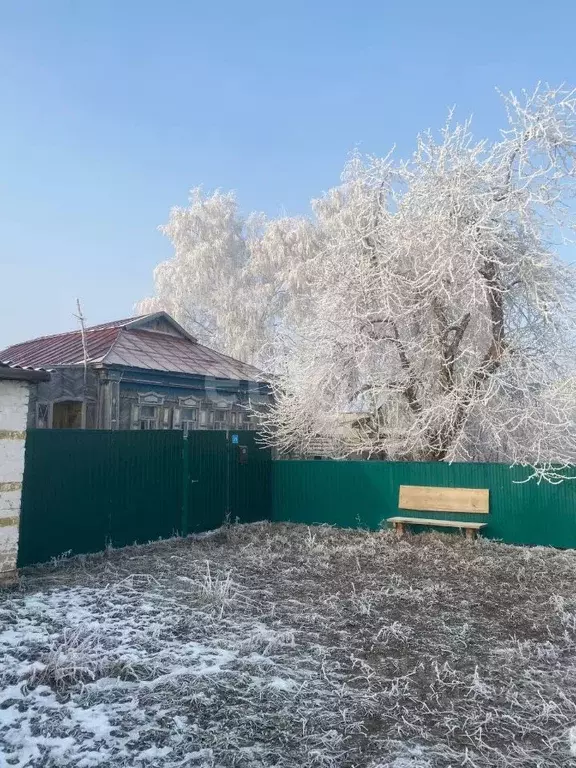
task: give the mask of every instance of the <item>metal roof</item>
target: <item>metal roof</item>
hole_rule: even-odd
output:
[[[50,372],[42,368],[36,368],[24,367],[16,364],[9,360],[0,360],[0,379],[32,381],[48,381],[50,378]]]
[[[123,327],[138,321],[145,318],[149,318],[152,316],[146,315],[140,315],[113,321],[92,326],[88,330],[99,330],[109,328],[114,328]]]
[[[84,356],[81,331],[72,332],[39,338],[11,346],[1,352],[0,355],[16,362],[21,366],[48,367],[83,364]],[[120,329],[112,327],[101,329],[87,329],[85,335],[89,361],[93,362],[101,359],[110,349],[117,337]]]
[[[84,335],[88,354],[88,362],[92,364],[99,363],[151,370],[208,376],[223,379],[263,381],[262,373],[254,367],[199,344],[166,313],[155,313],[87,328]],[[0,358],[7,358],[23,366],[44,366],[57,367],[84,364],[84,354],[81,330],[43,337],[9,347],[0,353]],[[146,329],[146,325],[160,317],[171,325],[173,333],[166,333]]]
[[[185,339],[143,330],[126,330],[119,334],[117,342],[105,357],[104,362],[110,364],[117,364],[140,368],[183,373],[192,373],[227,379],[260,380],[262,376],[257,369],[209,348]]]

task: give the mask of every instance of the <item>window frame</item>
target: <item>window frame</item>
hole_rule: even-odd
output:
[[[170,413],[166,414],[166,408],[162,414],[161,409],[165,401],[165,395],[152,392],[143,393],[139,392],[137,402],[132,404],[131,428],[135,430],[143,431],[163,429],[169,428],[170,417]],[[152,409],[152,416],[143,416],[142,408],[148,408]]]
[[[231,411],[229,409],[219,408],[215,408],[212,413],[213,413],[213,429],[221,429],[225,430],[229,428],[230,421],[228,415]],[[218,414],[224,414],[224,419],[217,418]]]
[[[159,406],[146,403],[140,403],[138,406],[138,429],[142,431],[153,430],[158,429],[158,424]],[[149,408],[154,414],[150,416],[144,416],[142,412],[144,408]],[[148,426],[143,426],[145,424]]]

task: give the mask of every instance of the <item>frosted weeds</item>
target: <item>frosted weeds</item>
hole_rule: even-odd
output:
[[[24,768],[151,766],[206,768],[329,767],[406,768],[573,767],[576,748],[576,553],[541,549],[524,550],[483,541],[469,543],[452,536],[422,535],[399,542],[386,533],[259,524],[229,528],[212,537],[173,541],[115,552],[28,571],[19,590],[2,592],[0,606],[0,766]]]

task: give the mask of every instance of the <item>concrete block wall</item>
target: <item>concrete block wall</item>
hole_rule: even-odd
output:
[[[30,385],[24,381],[0,380],[0,581],[9,579],[16,573],[20,508],[23,474],[26,430],[30,392]]]

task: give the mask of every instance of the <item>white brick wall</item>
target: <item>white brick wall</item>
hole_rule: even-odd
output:
[[[0,380],[0,431],[5,430],[18,431],[26,429],[29,394],[29,384],[23,381]]]
[[[0,483],[12,482],[20,480],[24,469],[24,448],[25,440],[21,438],[14,438],[10,439],[2,438],[2,434],[3,428],[0,426]],[[2,390],[8,382],[0,381],[0,397]]]
[[[0,579],[3,572],[13,572],[16,567],[21,490],[24,466],[24,451],[29,395],[29,383],[20,381],[0,380]]]
[[[20,515],[19,514],[20,510],[21,489],[10,491],[0,491],[0,520]]]

